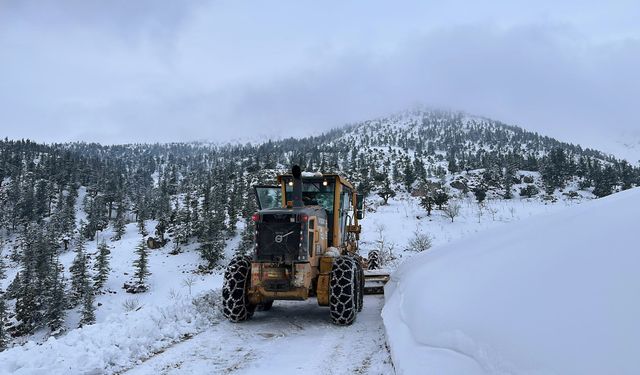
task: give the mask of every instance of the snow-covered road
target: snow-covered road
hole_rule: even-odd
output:
[[[393,369],[385,343],[384,330],[380,314],[384,301],[383,296],[366,296],[364,308],[353,325],[346,327],[333,326],[329,321],[327,308],[318,307],[314,298],[305,302],[276,301],[269,312],[257,312],[251,321],[235,324],[224,321],[196,336],[173,346],[125,373],[129,375],[148,374],[194,374],[198,373],[243,374],[263,373],[296,374],[391,374]]]

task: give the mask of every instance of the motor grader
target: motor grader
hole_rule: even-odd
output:
[[[277,176],[278,186],[254,186],[259,209],[252,218],[255,224],[255,246],[251,256],[238,256],[231,260],[225,272],[222,295],[224,315],[232,322],[240,322],[251,318],[255,310],[269,310],[275,300],[305,300],[315,297],[319,306],[328,306],[331,321],[338,325],[350,325],[362,309],[364,292],[381,292],[381,285],[388,280],[388,275],[370,275],[372,286],[366,289],[364,280],[368,277],[363,269],[364,261],[358,254],[358,242],[361,231],[359,221],[364,215],[364,201],[362,196],[356,193],[352,184],[338,174],[303,174],[299,166],[293,166],[292,173]]]

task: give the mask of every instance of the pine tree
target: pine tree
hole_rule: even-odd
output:
[[[253,249],[255,245],[255,240],[254,236],[255,230],[255,225],[251,218],[245,219],[245,226],[241,233],[241,239],[235,251],[236,255],[246,255],[250,253]]]
[[[18,331],[23,334],[26,334],[32,331],[36,327],[39,320],[38,313],[36,290],[32,282],[32,274],[30,270],[22,270],[23,274],[20,278],[21,284],[17,292],[16,305],[16,318],[20,323]]]
[[[65,282],[63,272],[63,267],[57,259],[51,268],[53,268],[50,276],[51,280],[47,298],[47,310],[45,316],[45,323],[51,330],[54,335],[60,332],[63,327],[65,316],[65,309],[67,305],[65,293]]]
[[[76,248],[76,255],[70,268],[70,271],[72,275],[71,280],[70,302],[72,306],[75,306],[82,301],[86,287],[89,282],[88,265],[88,260],[85,251],[85,245],[83,240],[79,238]]]
[[[167,213],[162,213],[162,215],[159,219],[157,224],[155,228],[155,235],[158,240],[164,245],[165,239],[165,234],[167,230],[167,220],[165,216],[163,216]]]
[[[4,279],[6,276],[5,271],[4,258],[2,254],[3,253],[4,245],[4,244],[1,240],[0,243],[0,280]]]
[[[236,181],[233,185],[231,196],[227,205],[227,212],[228,220],[227,233],[230,237],[235,235],[237,229],[239,198],[240,194],[238,184]]]
[[[125,213],[123,205],[118,205],[117,210],[116,217],[114,223],[114,236],[111,238],[115,241],[121,240],[126,232],[126,220]]]
[[[409,163],[408,162],[405,166],[404,171],[404,182],[407,192],[411,193],[412,187],[416,179],[416,177],[411,164]]]
[[[385,205],[388,203],[388,199],[396,196],[396,192],[391,188],[390,183],[388,179],[385,179],[381,187],[378,189],[377,194],[379,196],[383,199],[383,205]]]
[[[94,269],[96,272],[94,276],[94,287],[96,291],[100,290],[103,286],[109,276],[110,268],[109,262],[110,254],[110,250],[106,242],[102,241],[98,246],[98,254],[95,261]]]
[[[427,212],[427,216],[431,216],[432,210],[435,203],[435,198],[437,187],[437,185],[431,182],[427,181],[423,181],[421,184],[420,189],[421,196],[420,200],[420,204]]]
[[[450,198],[448,194],[443,188],[439,188],[436,192],[433,198],[434,198],[433,203],[435,203],[441,211],[443,209],[443,205],[447,203],[449,199]]]
[[[7,315],[7,311],[4,294],[0,290],[0,352],[7,348],[9,341],[9,337],[8,333],[5,328],[5,324]]]
[[[37,275],[37,260],[39,251],[40,233],[35,225],[29,225],[25,230],[20,246],[22,250],[20,276],[15,279],[20,281],[15,292],[16,300],[16,318],[20,323],[18,331],[23,334],[29,333],[41,323],[42,319],[42,302],[40,297],[42,292]]]
[[[148,231],[147,231],[144,218],[141,213],[140,215],[139,213],[137,223],[138,233],[141,235],[146,237],[148,235]]]
[[[138,257],[133,264],[135,268],[134,277],[137,283],[141,286],[145,285],[146,277],[150,274],[148,268],[148,254],[146,242],[143,238],[136,248],[136,253]]]
[[[199,250],[203,259],[207,261],[206,269],[211,269],[222,259],[226,243],[224,237],[225,203],[222,189],[218,189],[211,199],[211,205],[207,204],[208,200],[205,196],[203,213],[201,217],[200,228],[198,237],[200,244]]]
[[[94,302],[95,300],[94,291],[90,283],[85,284],[84,296],[82,302],[81,318],[79,322],[79,328],[88,325],[95,323],[95,307]]]
[[[5,296],[4,292],[0,288],[0,351],[4,350],[7,346],[9,339],[8,335],[5,328],[5,322],[7,314],[7,310],[5,302]],[[4,262],[2,252],[4,245],[0,240],[0,282],[4,279],[6,275],[4,269]]]
[[[487,194],[487,188],[484,186],[478,186],[473,190],[474,192],[474,194],[478,203],[482,203],[485,199]]]

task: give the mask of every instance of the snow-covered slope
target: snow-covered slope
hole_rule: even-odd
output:
[[[640,282],[638,240],[638,214],[640,210],[640,189],[634,189],[559,212],[541,215],[487,231],[421,254],[404,263],[394,274],[385,291],[387,300],[383,316],[396,371],[401,374],[427,373],[448,374],[640,374]]]

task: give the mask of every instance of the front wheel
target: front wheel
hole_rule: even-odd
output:
[[[248,291],[250,280],[251,263],[249,257],[241,256],[232,259],[225,271],[222,293],[223,315],[232,322],[241,322],[249,319],[253,315],[256,306],[249,303],[248,295]]]
[[[357,276],[358,272],[357,266],[355,262],[352,258],[343,256],[337,258],[334,263],[331,273],[330,284],[330,293],[329,304],[331,320],[334,324],[341,325],[349,325],[354,322],[358,309],[358,292],[359,284]]]

